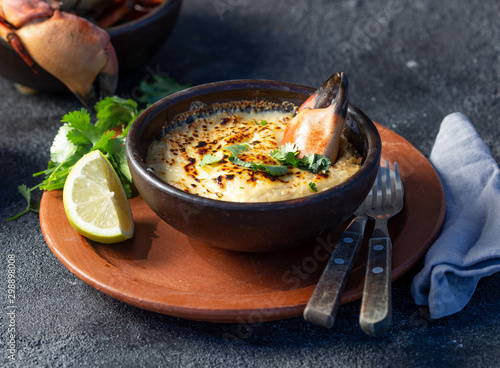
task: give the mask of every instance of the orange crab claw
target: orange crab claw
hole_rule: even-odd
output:
[[[62,82],[78,97],[87,108],[93,108],[96,101],[96,86],[100,96],[111,95],[115,93],[118,75],[118,61],[108,33],[83,18],[59,10],[61,3],[56,0],[0,0],[0,37],[8,41],[30,67],[36,72],[36,63]]]
[[[93,81],[97,81],[101,95],[112,95],[116,89],[118,70],[118,61],[108,33],[84,19],[69,13],[54,10],[52,17],[48,18],[43,21],[28,23],[16,31],[24,46],[33,59],[43,68],[61,81],[90,109],[94,106],[96,99]]]
[[[29,54],[25,49],[21,41],[15,32],[15,30],[23,26],[23,25],[36,19],[45,18],[50,16],[53,14],[53,10],[49,3],[38,1],[0,0],[0,36],[9,43],[32,69],[36,73],[35,63]]]
[[[22,1],[16,0],[2,0],[0,3],[0,17],[15,29],[21,28],[25,24],[36,19],[39,19],[52,16],[53,9],[49,3],[41,1],[32,1],[26,0]]]
[[[347,113],[349,96],[348,89],[348,81],[344,73],[336,73],[326,81],[324,85],[317,90],[299,109],[298,113],[290,122],[287,126],[283,135],[282,144],[293,143],[297,146],[300,152],[298,157],[302,157],[307,154],[320,154],[329,157],[333,164],[336,160],[339,147],[340,138],[344,125]]]
[[[318,109],[316,108],[325,108],[329,106],[335,97],[341,80],[341,72],[336,72],[325,81],[322,86],[315,91],[298,109],[299,113],[304,108]]]

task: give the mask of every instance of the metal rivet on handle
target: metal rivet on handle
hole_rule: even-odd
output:
[[[372,269],[372,271],[374,274],[378,274],[383,272],[384,269],[381,267],[376,267]]]
[[[377,251],[383,250],[384,248],[384,246],[379,244],[374,246],[373,245],[373,249]]]
[[[348,237],[344,237],[343,240],[345,243],[349,244],[353,242],[354,240],[352,238]]]
[[[335,263],[341,265],[339,264],[344,264],[345,262],[345,260],[340,258],[335,258],[334,261]]]

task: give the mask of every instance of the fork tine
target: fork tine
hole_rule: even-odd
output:
[[[392,204],[392,197],[391,176],[391,172],[390,167],[388,159],[386,162],[385,171],[385,181],[383,190],[384,194],[384,197],[383,208],[390,208]]]
[[[375,180],[366,198],[365,197],[364,205],[365,211],[368,209],[374,208],[374,202],[376,195],[375,196],[377,189],[377,180]]]
[[[402,204],[404,195],[403,190],[402,182],[400,177],[399,168],[397,162],[394,163],[395,168],[394,173],[395,171],[395,177],[394,181],[396,200],[396,204],[401,205]]]
[[[373,205],[372,208],[374,209],[379,207],[384,203],[383,200],[383,185],[382,174],[382,170],[379,169],[379,171],[377,175],[377,181],[376,179],[377,184],[376,193],[373,201]]]

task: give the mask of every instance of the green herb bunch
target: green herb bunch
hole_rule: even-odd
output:
[[[126,136],[132,123],[140,113],[137,103],[130,99],[124,99],[117,96],[112,96],[99,101],[95,107],[97,121],[93,125],[89,112],[84,109],[67,113],[61,120],[64,124],[60,127],[53,141],[50,151],[50,159],[47,169],[33,174],[34,177],[42,176],[43,180],[36,186],[29,188],[24,184],[19,186],[18,190],[28,203],[26,209],[7,220],[11,221],[31,211],[38,212],[39,203],[31,203],[31,192],[36,189],[49,191],[63,189],[67,176],[77,161],[87,153],[94,150],[99,150],[104,154],[111,164],[119,177],[128,197],[132,197],[132,178],[126,161],[125,144]]]

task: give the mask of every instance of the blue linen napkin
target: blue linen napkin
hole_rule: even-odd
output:
[[[410,289],[417,305],[429,305],[430,317],[436,319],[453,314],[463,309],[470,299],[480,278],[500,271],[500,168],[486,145],[477,133],[467,117],[460,113],[452,113],[443,120],[429,159],[438,173],[443,184],[446,200],[446,218],[441,234],[426,254],[423,268],[414,279]]]

